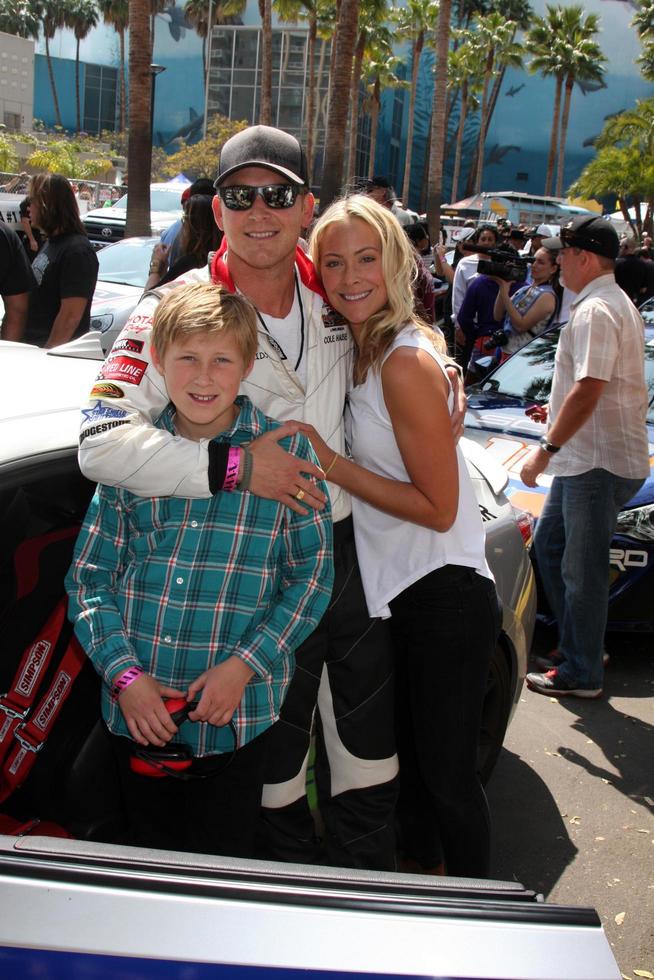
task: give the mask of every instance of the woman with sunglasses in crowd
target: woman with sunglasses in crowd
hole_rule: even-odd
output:
[[[401,787],[398,814],[404,870],[479,877],[488,874],[490,827],[486,798],[476,770],[476,752],[488,670],[500,625],[497,595],[485,557],[484,530],[461,448],[456,446],[450,419],[452,396],[441,340],[414,314],[411,287],[415,264],[410,244],[394,217],[368,197],[354,196],[332,204],[317,222],[311,237],[311,251],[330,303],[348,321],[357,349],[353,386],[349,398],[351,461],[334,452],[311,430],[312,441],[329,479],[352,493],[356,542],[370,616],[389,617],[395,650],[396,712]]]

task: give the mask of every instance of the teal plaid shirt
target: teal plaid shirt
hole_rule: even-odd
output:
[[[110,697],[114,682],[128,667],[139,665],[163,684],[185,690],[202,672],[236,654],[255,672],[233,717],[240,748],[275,722],[294,668],[294,651],[318,624],[327,607],[333,582],[331,508],[301,516],[281,504],[245,492],[221,492],[211,498],[139,497],[123,489],[100,485],[89,507],[66,582],[70,614],[78,639],[103,680],[102,714],[111,732],[130,737],[118,704]],[[230,729],[185,721],[176,739],[186,742],[198,757],[232,750],[234,740]],[[247,398],[236,399],[241,410],[232,428],[217,438],[232,445],[245,444],[279,424],[265,417]],[[318,462],[306,437],[300,434],[281,440],[280,446],[296,455]],[[173,413],[171,408],[160,418],[158,425],[173,430]]]

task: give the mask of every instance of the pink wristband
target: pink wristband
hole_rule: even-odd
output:
[[[240,447],[230,447],[228,455],[227,465],[225,477],[222,488],[225,491],[232,491],[236,488],[238,480],[240,465],[240,455],[241,451]]]
[[[114,681],[114,688],[112,693],[112,697],[115,701],[122,692],[140,676],[144,673],[143,669],[137,665],[129,668]]]

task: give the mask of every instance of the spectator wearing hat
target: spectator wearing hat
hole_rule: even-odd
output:
[[[549,430],[522,466],[521,477],[525,485],[534,487],[538,476],[546,470],[555,477],[535,532],[534,548],[541,579],[559,629],[558,647],[541,671],[527,674],[528,688],[543,695],[600,698],[603,692],[603,643],[608,605],[610,543],[619,511],[637,492],[650,471],[646,422],[648,394],[644,376],[644,328],[642,318],[615,281],[614,268],[620,245],[614,228],[600,217],[581,215],[570,221],[557,238],[545,239],[543,246],[559,250],[561,280],[576,293],[569,321],[559,338],[549,409]]]

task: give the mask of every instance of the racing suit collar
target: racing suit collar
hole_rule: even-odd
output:
[[[302,283],[313,292],[320,295],[326,303],[327,298],[312,261],[306,253],[298,246],[296,250],[295,263]],[[210,270],[211,280],[215,283],[220,283],[231,292],[235,292],[236,288],[227,264],[227,240],[225,236],[219,249],[215,254],[211,262]]]

